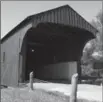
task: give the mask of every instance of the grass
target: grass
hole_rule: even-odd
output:
[[[4,88],[6,89],[2,89],[1,92],[1,102],[69,102],[69,97],[64,95],[63,93],[57,92],[48,92],[41,89],[36,89],[33,91],[28,90],[28,88],[20,88],[22,89],[18,88],[10,88],[12,89],[8,88]],[[79,98],[77,102],[91,102],[88,100],[80,99]],[[97,102],[98,101],[92,101],[92,102]]]
[[[2,90],[1,95],[1,102],[68,102],[68,97],[65,96],[61,94],[57,93],[47,92],[43,90],[37,89],[33,90],[35,91],[23,90],[18,89],[10,90],[4,90],[6,89]]]

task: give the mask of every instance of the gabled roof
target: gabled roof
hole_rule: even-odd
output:
[[[14,28],[6,35],[2,38],[1,42],[2,42],[7,39],[7,38],[11,36],[18,30],[27,24],[33,21],[34,22],[37,24],[37,23],[44,22],[61,23],[59,24],[69,25],[84,29],[89,31],[94,34],[97,32],[98,32],[95,28],[82,17],[74,10],[68,5],[63,5],[65,6],[61,6],[57,8],[56,8],[43,12],[33,15],[29,16],[25,19],[19,24]]]

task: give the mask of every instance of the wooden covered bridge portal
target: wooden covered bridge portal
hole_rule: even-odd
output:
[[[72,75],[72,74],[77,73],[79,74],[79,80],[81,77],[80,59],[81,57],[83,48],[86,42],[91,39],[95,37],[96,32],[99,32],[92,26],[82,17],[74,10],[68,5],[63,5],[65,6],[58,7],[51,10],[46,11],[33,15],[29,16],[25,19],[13,29],[5,36],[2,38],[1,43],[1,55],[3,55],[1,58],[2,63],[1,70],[1,83],[7,85],[13,86],[17,86],[19,83],[27,81],[29,77],[29,72],[34,71],[34,76],[39,79],[46,80],[61,80],[59,81],[66,80],[70,80]]]
[[[77,28],[78,27],[65,26],[60,24],[50,23],[40,23],[34,28],[30,28],[27,32],[24,38],[24,40],[21,51],[21,55],[22,55],[24,60],[25,60],[23,64],[24,68],[23,70],[22,68],[22,75],[23,75],[21,80],[24,81],[28,80],[30,71],[34,71],[34,74],[36,78],[44,80],[57,80],[55,81],[62,80],[70,80],[72,74],[77,72],[79,75],[80,78],[81,74],[81,69],[79,65],[80,65],[80,60],[82,53],[83,48],[85,44],[89,39],[93,38],[93,35],[89,32],[83,29]]]

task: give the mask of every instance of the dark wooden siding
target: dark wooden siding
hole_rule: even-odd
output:
[[[72,26],[84,29],[93,33],[94,35],[96,33],[96,29],[92,26],[82,17],[75,11],[70,7],[68,6],[63,6],[65,7],[58,8],[54,10],[52,10],[38,14],[37,15],[33,17],[33,26],[35,27],[38,23],[43,22],[49,22],[61,24],[66,25]]]

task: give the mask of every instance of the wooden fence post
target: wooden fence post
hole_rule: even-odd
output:
[[[77,73],[73,75],[72,78],[71,82],[72,86],[70,98],[70,102],[77,102],[77,90],[78,78],[78,74]]]
[[[30,72],[29,77],[29,81],[30,87],[29,85],[30,89],[30,90],[34,90],[33,85],[33,72]]]

